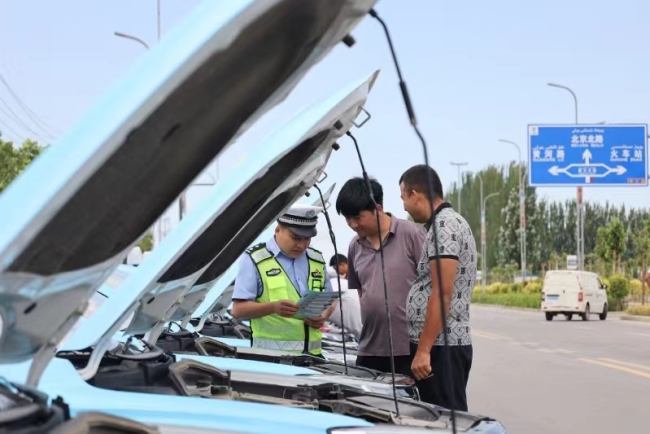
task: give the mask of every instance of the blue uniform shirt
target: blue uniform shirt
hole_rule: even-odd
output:
[[[266,243],[266,247],[279,263],[286,272],[292,283],[302,296],[308,291],[309,265],[306,252],[298,258],[294,259],[284,254],[277,244],[273,237]],[[240,264],[236,278],[233,295],[233,299],[253,301],[262,294],[262,283],[259,274],[253,261],[246,252],[240,258]],[[329,276],[325,272],[325,292],[332,292],[332,288]]]

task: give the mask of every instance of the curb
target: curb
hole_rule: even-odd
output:
[[[621,315],[621,320],[633,321],[644,322],[650,322],[650,318],[649,316],[631,315]]]
[[[534,312],[543,313],[544,311],[540,308],[528,308],[511,306],[507,306],[495,304],[490,304],[473,302],[470,306],[476,306],[507,310],[512,310],[528,312]],[[628,315],[624,315],[622,312],[616,311],[609,311],[608,314],[609,317],[615,317],[623,319],[627,319],[633,321],[645,321],[650,322],[650,317]],[[623,316],[632,317],[630,318],[623,318]]]

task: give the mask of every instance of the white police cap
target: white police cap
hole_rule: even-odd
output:
[[[318,220],[318,214],[323,211],[322,207],[303,205],[294,205],[287,210],[278,220],[278,223],[290,229],[297,236],[309,238],[316,236],[317,232],[316,227]]]

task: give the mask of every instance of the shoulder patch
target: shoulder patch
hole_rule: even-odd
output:
[[[274,268],[267,271],[266,270],[266,275],[270,277],[279,275],[282,271],[278,268]]]
[[[318,251],[314,249],[310,248],[307,249],[307,254],[308,258],[312,260],[320,263],[325,264],[325,260],[322,254]]]
[[[319,270],[316,270],[311,272],[311,276],[315,279],[320,279],[324,276],[323,275]]]

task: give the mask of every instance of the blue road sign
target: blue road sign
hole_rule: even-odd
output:
[[[648,185],[647,143],[647,124],[620,124],[618,125],[528,125],[528,163],[529,185],[539,187],[619,186],[632,186],[643,187]]]

